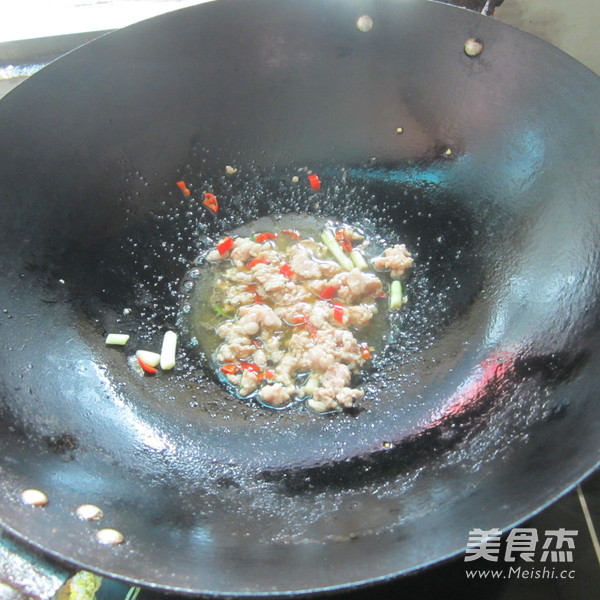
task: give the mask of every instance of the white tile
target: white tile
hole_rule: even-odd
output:
[[[181,8],[204,2],[209,0],[28,0],[0,0],[0,42],[52,36],[65,34],[116,29],[150,17]]]
[[[551,43],[577,59],[597,73],[600,74],[600,9],[600,0],[505,0],[503,5],[496,10],[496,18],[537,36]]]

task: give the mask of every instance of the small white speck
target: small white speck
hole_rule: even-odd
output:
[[[234,175],[236,172],[237,174],[237,169],[229,165],[228,164],[225,168],[225,171],[227,175]]]
[[[63,279],[59,279],[58,282],[62,285],[66,284],[65,283],[65,280]]]
[[[291,180],[292,182],[292,183],[296,184],[299,183],[299,177],[297,176],[293,176]]]
[[[131,314],[132,310],[131,308],[124,308],[123,311],[123,315],[127,315]]]

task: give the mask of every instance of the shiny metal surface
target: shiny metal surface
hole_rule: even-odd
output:
[[[598,141],[597,78],[563,54],[526,35],[483,17],[434,4],[353,2],[293,5],[220,2],[113,33],[52,65],[6,97],[1,106],[0,178],[2,343],[8,350],[2,357],[2,524],[32,543],[71,562],[135,581],[183,591],[246,595],[305,591],[360,584],[409,571],[462,550],[470,525],[510,527],[564,492],[597,464],[598,410],[595,394],[598,353],[597,214],[594,203],[600,184],[593,168]],[[345,205],[333,186],[321,197],[322,213],[366,214],[392,226],[415,245],[427,280],[422,307],[445,309],[430,315],[436,331],[414,329],[422,349],[391,348],[391,361],[373,384],[375,399],[359,417],[318,421],[300,413],[278,417],[227,403],[220,388],[201,374],[152,382],[133,378],[121,357],[103,347],[103,334],[130,300],[144,309],[137,283],[162,307],[156,324],[136,313],[125,325],[158,330],[173,317],[168,290],[154,281],[152,273],[176,283],[195,250],[175,233],[193,234],[171,185],[182,175],[223,186],[214,173],[233,156],[246,171],[252,198],[241,187],[228,189],[230,208],[267,213],[278,200],[278,176],[292,164],[315,164],[345,191],[364,190]],[[26,520],[17,492],[29,486],[45,490],[49,505]],[[118,548],[94,546],[93,535],[102,526],[122,530],[127,542]],[[105,515],[101,526],[75,518],[77,505],[99,504]],[[464,40],[476,36],[485,42],[480,60],[464,55]],[[354,26],[361,14],[371,14],[375,27],[366,35]],[[226,224],[197,222],[213,240]],[[176,244],[175,253],[155,251],[162,240]],[[188,402],[194,392],[205,402],[193,409]],[[131,240],[150,250],[132,254]],[[295,198],[310,207],[310,197]]]

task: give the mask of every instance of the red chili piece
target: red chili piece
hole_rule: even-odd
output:
[[[353,248],[352,241],[347,238],[345,233],[343,229],[338,229],[335,236],[336,240],[345,252],[350,252]]]
[[[266,232],[256,235],[255,238],[257,243],[262,243],[269,240],[276,239],[277,235],[273,233]]]
[[[186,197],[192,196],[190,191],[183,180],[182,180],[175,183]]]
[[[234,364],[228,364],[221,366],[221,371],[226,374],[235,374],[239,372],[239,366]]]
[[[203,205],[216,214],[219,210],[219,206],[217,198],[214,194],[210,193],[205,193],[204,196]]]
[[[370,349],[367,344],[364,343],[360,345],[361,353],[361,358],[364,360],[369,360],[373,357],[372,356]]]
[[[335,297],[337,290],[334,286],[331,285],[326,287],[320,292],[319,297],[324,300],[329,300]]]
[[[271,369],[267,369],[267,370],[263,372],[258,374],[258,380],[261,381],[265,379],[273,379],[275,376],[275,371]]]
[[[154,374],[158,373],[156,368],[151,366],[144,361],[138,356],[139,357],[136,357],[140,366],[146,373],[150,374]]]
[[[255,258],[247,263],[246,267],[250,269],[252,268],[258,264],[263,264],[267,265],[271,262],[264,258]]]
[[[295,273],[289,264],[285,263],[283,263],[280,268],[280,273],[289,278],[293,278],[292,277]]]
[[[258,373],[259,371],[260,373],[260,368],[256,364],[248,362],[241,362],[241,367],[244,371],[245,370]]]
[[[222,242],[217,245],[217,249],[219,253],[219,254],[223,255],[227,253],[233,247],[234,241],[232,237],[226,237]]]
[[[301,236],[298,231],[289,229],[284,229],[280,231],[282,232],[280,233],[287,235],[293,239],[296,240],[300,240]]]
[[[321,187],[321,182],[319,177],[315,174],[312,174],[308,176],[308,179],[311,187],[315,190],[319,190]]]
[[[293,317],[291,322],[295,325],[304,326],[310,334],[310,335],[314,337],[318,331],[317,327],[310,322],[308,316],[299,314]]]
[[[341,324],[343,324],[343,319],[345,311],[345,309],[344,305],[338,302],[334,302],[333,305],[333,315],[335,320]]]
[[[261,304],[264,303],[264,299],[258,293],[257,288],[255,284],[250,284],[247,288],[248,292],[254,295],[254,301]]]

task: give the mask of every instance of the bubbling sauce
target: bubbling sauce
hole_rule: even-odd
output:
[[[342,223],[316,221],[311,219],[300,228],[286,227],[284,221],[273,220],[268,230],[263,222],[222,238],[215,247],[202,256],[187,276],[190,295],[187,305],[189,330],[225,385],[239,398],[253,398],[264,406],[281,410],[300,402],[317,413],[327,413],[352,408],[365,392],[357,385],[358,375],[384,343],[388,310],[398,310],[405,302],[400,282],[414,262],[404,245],[397,244],[382,250],[358,227]]]

